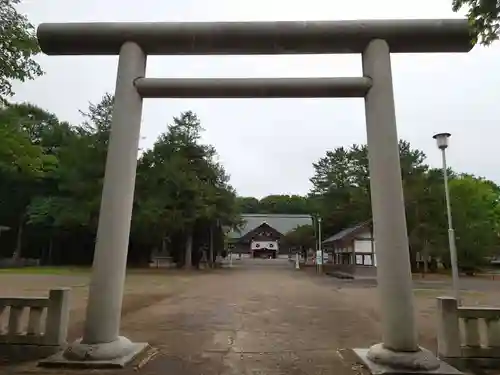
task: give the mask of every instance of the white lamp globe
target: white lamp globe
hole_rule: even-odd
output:
[[[447,148],[448,146],[448,140],[451,135],[450,133],[439,133],[433,136],[433,138],[436,139],[436,140],[438,148],[442,150]]]

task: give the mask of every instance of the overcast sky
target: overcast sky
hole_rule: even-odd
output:
[[[182,111],[192,110],[199,116],[205,129],[204,141],[215,145],[238,193],[260,197],[274,193],[280,194],[305,193],[310,189],[309,180],[313,172],[312,163],[335,147],[366,142],[363,99],[310,99],[212,100],[192,99],[176,100],[156,99],[145,101],[141,134],[144,138],[141,147],[149,147],[170,121]],[[438,166],[441,160],[431,135],[444,131],[453,133],[448,153],[450,166],[459,171],[473,173],[500,182],[500,173],[498,152],[500,133],[498,116],[500,101],[500,75],[497,70],[500,59],[500,42],[490,48],[478,47],[468,54],[392,55],[399,136],[425,152],[431,165]],[[70,1],[66,0],[25,0],[19,10],[26,13],[34,24],[45,22],[122,21],[187,21],[326,20],[384,18],[444,18],[459,17],[450,10],[452,0],[421,0],[414,2],[391,0],[312,0],[304,1],[282,0],[184,0],[180,1],[150,0],[133,1],[113,0]],[[117,57],[55,56],[40,56],[38,60],[47,74],[35,81],[16,85],[16,100],[31,102],[57,114],[61,119],[76,123],[81,121],[78,109],[86,109],[89,101],[98,102],[105,92],[114,90]],[[361,76],[361,61],[358,55],[321,56],[209,57],[149,57],[147,75],[151,77],[218,77]]]

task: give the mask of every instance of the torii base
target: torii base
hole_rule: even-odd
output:
[[[445,362],[438,359],[429,351],[425,349],[421,349],[421,351],[413,353],[401,353],[391,352],[383,348],[381,344],[378,344],[369,349],[353,349],[353,351],[360,361],[372,375],[377,375],[389,374],[392,375],[421,374],[450,375],[464,375],[463,373]],[[383,357],[381,362],[376,362],[371,359],[372,358],[374,349],[381,352]]]
[[[39,362],[39,366],[43,367],[76,368],[103,369],[118,368],[122,368],[126,366],[149,348],[148,343],[134,343],[124,337],[120,337],[115,342],[92,345],[87,345],[83,344],[78,340],[67,348]]]

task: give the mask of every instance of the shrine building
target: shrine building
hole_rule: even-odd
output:
[[[275,258],[280,254],[289,254],[289,249],[284,247],[281,241],[286,234],[300,226],[307,225],[313,225],[313,218],[309,215],[285,214],[242,214],[243,224],[238,230],[230,231],[228,235],[229,239],[229,246],[232,250],[233,254],[248,254],[252,257],[271,258]]]

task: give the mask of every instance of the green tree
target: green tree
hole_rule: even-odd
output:
[[[171,249],[175,258],[188,269],[198,262],[200,257],[198,249],[211,243],[210,236],[214,229],[219,230],[222,225],[231,226],[239,220],[234,189],[229,184],[229,178],[221,164],[217,162],[215,148],[200,143],[202,129],[200,121],[194,113],[188,111],[175,118],[165,133],[160,135],[152,149],[145,152],[139,162],[136,195],[136,207],[133,224],[136,235],[143,233],[142,241],[148,241],[152,244],[157,243],[166,237],[170,239]]]
[[[40,52],[33,26],[28,20],[26,16],[20,13],[16,10],[15,6],[19,4],[21,0],[0,0],[0,52],[0,89],[0,103],[5,102],[7,98],[13,95],[12,86],[11,81],[16,80],[24,81],[33,79],[39,76],[43,73],[38,63],[31,57]]]
[[[417,254],[420,253],[424,261],[424,272],[427,272],[429,264],[428,263],[429,257],[437,258],[442,256],[442,248],[447,248],[447,232],[444,199],[443,174],[441,169],[428,169],[423,167],[418,169],[414,175],[404,181],[406,214],[412,266],[415,270]],[[449,176],[453,179],[453,173],[449,170]]]
[[[353,145],[349,148],[339,147],[332,151],[327,151],[325,156],[313,164],[314,174],[311,179],[312,187],[310,195],[311,204],[323,219],[323,227],[326,233],[336,233],[342,229],[358,222],[364,221],[371,216],[367,149],[366,145]]]
[[[2,183],[0,187],[0,211],[3,222],[8,222],[12,228],[16,228],[16,239],[12,257],[16,259],[21,258],[23,234],[28,217],[27,211],[30,201],[34,195],[39,194],[45,190],[44,180],[57,166],[57,157],[53,155],[42,141],[42,135],[49,128],[58,125],[57,117],[33,105],[23,103],[5,106],[0,112],[0,179]]]
[[[408,142],[400,141],[399,145],[407,224],[410,246],[410,258],[414,267],[419,253],[426,261],[430,257],[441,259],[445,265],[449,265],[448,234],[442,170],[429,168],[425,163],[425,154],[419,150],[412,149]],[[367,151],[366,146],[354,146],[350,148],[340,148],[327,152],[326,156],[314,164],[315,173],[311,180],[313,187],[310,199],[314,201],[323,220],[325,232],[333,234],[344,228],[367,219],[371,215]],[[482,265],[488,256],[499,251],[500,215],[499,216],[500,188],[493,182],[467,175],[457,175],[449,169],[450,186],[459,264],[462,269],[468,269]]]
[[[257,198],[253,197],[237,197],[236,203],[238,208],[239,212],[243,213],[252,214],[259,213],[259,201]]]
[[[452,0],[452,8],[455,13],[463,8],[467,8],[467,15],[471,25],[472,37],[473,35],[472,43],[476,43],[479,42],[484,45],[489,45],[493,42],[498,39],[498,35],[500,30],[500,1],[496,0]]]
[[[459,265],[462,269],[467,270],[484,265],[488,257],[495,254],[499,250],[500,216],[500,199],[499,188],[492,182],[466,174],[450,180],[450,196],[456,236],[456,242]],[[445,251],[443,257],[448,259],[448,252]]]
[[[314,226],[310,225],[302,225],[289,232],[283,237],[282,242],[287,246],[303,252],[311,248],[315,248],[316,239]]]
[[[59,121],[56,116],[30,104],[10,105],[0,111],[0,223],[14,229],[1,237],[2,256],[10,256],[13,249],[15,258],[30,256],[39,257],[60,263],[90,264],[93,256],[114,100],[112,95],[106,93],[98,104],[90,103],[86,111],[81,112],[84,117],[82,124],[75,126]],[[129,254],[129,263],[140,264],[147,262],[155,248],[168,246],[180,265],[196,265],[201,257],[200,248],[211,248],[211,259],[222,249],[224,238],[222,228],[238,225],[240,220],[236,202],[236,193],[229,183],[229,176],[217,159],[216,149],[201,143],[201,123],[194,113],[186,112],[176,117],[165,133],[159,136],[152,149],[146,151],[139,157]]]
[[[88,111],[81,112],[85,120],[81,125],[72,129],[66,128],[66,132],[59,141],[61,142],[57,150],[57,156],[59,160],[59,167],[49,176],[57,186],[52,195],[37,196],[30,205],[30,212],[31,222],[50,224],[60,228],[87,227],[92,234],[97,228],[104,172],[113,102],[113,96],[106,93],[98,104],[89,103]]]
[[[307,198],[297,195],[270,195],[263,198],[259,201],[259,213],[284,214],[309,214],[311,210]]]
[[[237,197],[237,205],[239,212],[247,214],[311,214],[314,210],[309,199],[307,197],[298,195],[292,195],[274,194],[262,198],[260,200],[254,197]]]
[[[0,111],[0,170],[4,173],[38,176],[42,175],[46,169],[51,167],[55,163],[55,159],[46,154],[43,147],[40,143],[40,133],[44,127],[52,125],[57,121],[54,115],[50,114],[35,106],[23,103],[5,106]]]
[[[368,154],[368,149],[366,145],[354,145],[349,148],[340,147],[332,151],[327,151],[326,155],[313,165],[315,173],[310,180],[313,186],[310,194],[311,206],[315,208],[323,219],[323,226],[325,234],[334,234],[345,228],[364,221],[371,217],[371,206],[369,181]],[[426,186],[426,175],[428,168],[424,163],[426,157],[420,150],[412,149],[408,142],[401,140],[399,144],[401,169],[405,196],[405,202],[411,246],[411,258],[414,264],[416,253],[420,251],[423,245],[422,237],[423,229],[421,219],[427,210],[421,203]]]

